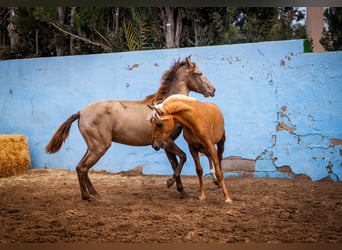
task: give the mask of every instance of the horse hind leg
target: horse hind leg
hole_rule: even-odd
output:
[[[219,173],[218,174],[222,176],[222,181],[221,181],[219,186],[222,188],[226,198],[226,203],[231,203],[232,201],[229,195],[229,193],[224,183],[224,178],[222,168],[222,161],[223,157],[222,157],[224,150],[226,138],[226,134],[224,130],[220,141],[217,143],[217,147],[216,154],[218,158],[217,160],[218,160],[217,164],[218,164]],[[216,170],[216,167],[215,168]]]
[[[86,153],[82,159],[79,163],[76,168],[78,178],[80,186],[81,194],[83,200],[91,200],[91,199],[90,195],[97,196],[99,196],[96,190],[92,184],[89,177],[88,173],[90,168],[102,157],[109,147],[108,147],[101,150],[92,151],[88,149]]]
[[[216,176],[217,179],[225,197],[225,202],[227,203],[231,203],[232,201],[229,194],[224,182],[224,179],[220,161],[214,146],[212,145],[209,150],[210,158],[213,160],[215,168]]]
[[[217,179],[216,177],[215,170],[213,167],[212,161],[211,160],[208,154],[205,155],[207,156],[209,163],[210,175],[211,175],[213,179],[213,183],[218,186],[220,186],[220,184]]]
[[[91,181],[90,182],[89,174],[88,176],[89,172],[87,172],[85,178],[86,184],[88,191],[90,194],[91,195],[92,195],[96,197],[100,197],[100,196],[94,187]]]

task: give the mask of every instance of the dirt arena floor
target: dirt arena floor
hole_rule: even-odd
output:
[[[247,242],[282,242],[286,243],[319,242],[342,243],[342,184],[329,181],[312,182],[306,178],[282,179],[225,178],[226,184],[233,200],[233,204],[225,204],[221,189],[214,185],[209,177],[205,179],[207,200],[201,201],[197,199],[199,186],[197,177],[183,176],[183,183],[189,198],[181,200],[175,186],[166,189],[167,176],[148,176],[131,173],[119,174],[112,174],[104,172],[90,172],[90,178],[102,197],[91,202],[81,200],[76,172],[64,170],[41,169],[30,170],[24,174],[0,179],[0,243],[55,242],[129,242],[133,243],[170,242],[220,243]]]

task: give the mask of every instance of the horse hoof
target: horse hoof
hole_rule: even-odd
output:
[[[227,199],[226,198],[225,203],[230,204],[232,204],[233,201],[231,199]]]
[[[187,193],[183,192],[182,192],[180,197],[181,199],[185,199],[189,197]]]
[[[200,201],[203,201],[207,198],[205,197],[200,196],[198,197]]]
[[[167,188],[169,188],[175,183],[175,179],[170,178],[170,179],[167,180]]]
[[[82,200],[85,201],[90,201],[91,197],[90,199],[90,196],[82,196]]]
[[[92,201],[91,197],[82,197],[82,201],[87,202],[91,202]]]
[[[94,193],[93,195],[95,198],[100,199],[101,197],[98,193]]]
[[[101,198],[100,195],[96,194],[98,195],[92,195],[88,197],[83,197],[83,199],[82,197],[83,201],[91,203],[91,202],[95,202],[99,200]]]

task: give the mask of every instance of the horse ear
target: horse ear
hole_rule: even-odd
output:
[[[186,57],[186,61],[189,68],[190,68],[194,65],[193,64],[191,61],[191,56],[187,56],[189,57]]]
[[[172,118],[172,116],[170,115],[165,115],[161,118],[159,119],[164,120],[168,120]]]
[[[153,109],[156,111],[158,115],[162,115],[162,111],[158,108],[154,107]]]

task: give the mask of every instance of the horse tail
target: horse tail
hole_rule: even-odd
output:
[[[80,112],[78,112],[72,115],[62,124],[60,126],[52,137],[50,141],[45,148],[45,151],[48,153],[55,153],[60,150],[61,147],[63,143],[67,138],[69,134],[72,123],[76,120],[80,118]]]
[[[217,144],[217,151],[219,162],[223,161],[222,160],[222,156],[224,151],[224,146],[226,138],[225,131],[223,131],[223,134],[220,140]]]

